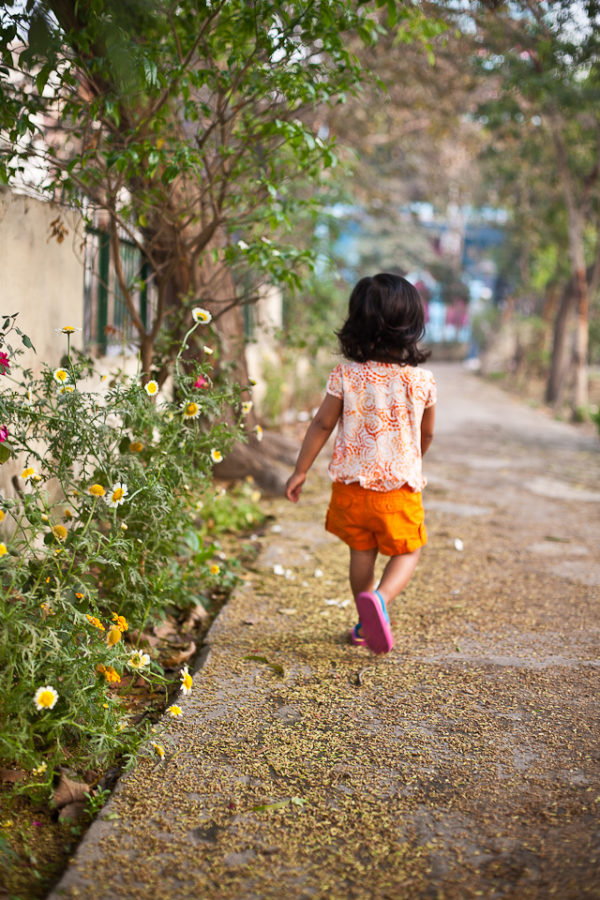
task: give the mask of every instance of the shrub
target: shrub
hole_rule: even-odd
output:
[[[165,687],[168,683],[159,664],[124,639],[136,628],[138,635],[148,623],[164,617],[169,608],[197,604],[203,584],[215,581],[209,563],[215,549],[208,540],[189,541],[195,514],[194,501],[211,485],[211,469],[243,431],[241,392],[237,386],[213,387],[208,365],[190,364],[185,372],[179,356],[173,373],[175,402],[163,396],[156,383],[118,373],[104,392],[90,360],[70,350],[71,328],[62,329],[68,342],[62,367],[44,367],[39,375],[19,367],[19,338],[27,347],[32,344],[17,326],[14,316],[3,316],[0,333],[0,461],[23,460],[15,499],[0,496],[0,515],[6,535],[0,545],[0,757],[49,779],[55,765],[63,760],[107,761],[145,736],[129,719],[118,684],[139,675]],[[223,424],[224,408],[232,405],[238,414],[234,425]],[[208,323],[197,315],[183,345],[193,330]]]

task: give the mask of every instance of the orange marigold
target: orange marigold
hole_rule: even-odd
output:
[[[126,618],[114,612],[112,614],[112,618],[115,625],[120,631],[122,633],[128,630],[128,624]]]
[[[90,623],[100,630],[105,631],[105,627],[99,619],[86,613],[86,617]]]

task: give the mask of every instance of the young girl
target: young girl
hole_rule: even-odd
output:
[[[306,433],[294,471],[286,485],[286,497],[297,503],[309,469],[337,423],[338,427],[329,472],[333,485],[325,528],[350,546],[350,582],[360,620],[350,633],[351,643],[368,646],[374,653],[387,653],[394,645],[386,606],[403,590],[416,568],[421,548],[427,541],[421,492],[426,482],[422,474],[422,457],[433,440],[436,387],[432,372],[418,367],[429,355],[417,347],[425,330],[423,305],[416,289],[402,277],[385,273],[360,279],[350,295],[348,318],[337,335],[346,361],[336,366],[330,374],[324,399]],[[374,579],[375,562],[379,552],[390,557],[376,590]]]

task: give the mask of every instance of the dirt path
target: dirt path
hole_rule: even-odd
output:
[[[430,541],[413,582],[391,611],[397,647],[386,659],[344,643],[355,616],[348,598],[345,549],[321,529],[327,485],[322,473],[313,477],[299,507],[275,501],[276,524],[265,535],[263,555],[247,583],[219,616],[209,635],[209,651],[181,718],[170,724],[166,761],[145,760],[120,785],[52,898],[218,900],[410,898],[600,898],[600,747],[598,743],[600,553],[600,444],[595,436],[552,421],[455,367],[435,367],[440,388],[438,433],[427,463],[426,507]]]

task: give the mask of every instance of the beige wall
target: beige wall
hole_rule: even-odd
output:
[[[0,315],[18,313],[17,325],[31,340],[38,353],[28,350],[18,359],[21,366],[38,370],[44,361],[53,367],[58,366],[66,348],[66,338],[55,331],[66,324],[81,328],[83,315],[83,265],[76,249],[81,241],[80,219],[76,214],[53,203],[42,202],[0,187]],[[22,460],[11,460],[0,467],[0,494],[10,498],[16,493],[11,479],[23,470]],[[51,237],[51,222],[60,216],[67,230],[62,243]],[[82,333],[76,333],[71,343],[75,346],[82,346]],[[11,335],[11,343],[17,344],[19,338]],[[5,519],[4,530],[10,527]]]
[[[83,323],[83,264],[77,249],[83,239],[78,215],[53,203],[42,202],[0,187],[0,314],[20,313],[17,320],[19,326],[31,339],[37,351],[36,355],[30,352],[22,359],[25,365],[37,368],[41,360],[53,366],[58,365],[66,346],[64,336],[56,334],[54,330],[68,324],[81,328]],[[59,215],[68,231],[61,244],[51,237],[51,223]],[[81,346],[81,333],[77,333],[72,342],[74,346]]]

